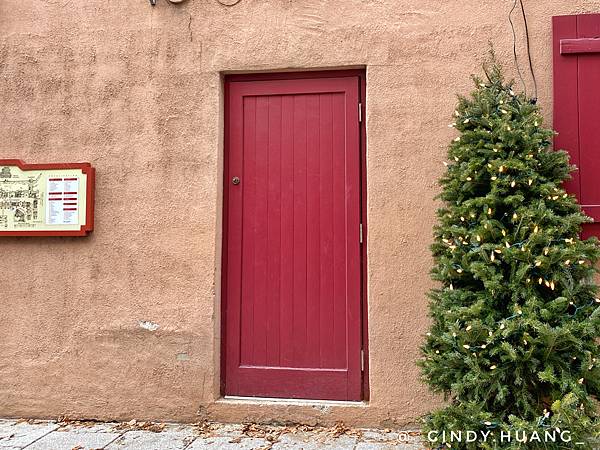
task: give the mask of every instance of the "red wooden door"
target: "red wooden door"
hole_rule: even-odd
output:
[[[600,173],[600,129],[598,125],[600,114],[600,14],[586,14],[575,16],[558,16],[553,18],[554,64],[554,126],[558,134],[555,139],[555,147],[569,151],[572,163],[579,169],[572,173],[572,179],[565,184],[569,191],[576,194],[586,214],[593,218],[596,223],[584,225],[583,236],[595,235],[600,236],[600,184],[598,180]]]
[[[225,306],[225,395],[351,400],[361,400],[361,295],[360,202],[359,77],[341,77],[247,81],[227,81],[226,169],[225,173],[226,195]]]

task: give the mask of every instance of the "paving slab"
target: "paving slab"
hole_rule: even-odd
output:
[[[34,442],[58,428],[58,425],[53,422],[34,423],[0,420],[0,449],[5,450],[7,449],[22,448]]]
[[[321,450],[354,449],[358,439],[356,436],[344,435],[335,437],[321,434],[314,434],[302,432],[303,433],[288,433],[282,434],[272,447],[273,450]]]
[[[361,440],[368,441],[387,442],[394,441],[398,441],[399,437],[399,433],[397,432],[379,430],[369,429],[365,429],[360,431],[362,431],[362,435]]]
[[[184,450],[255,450],[271,448],[271,443],[265,439],[259,438],[222,437],[211,437],[207,438],[199,438],[193,441],[191,445]]]
[[[196,436],[190,431],[167,431],[156,433],[145,431],[129,431],[104,448],[107,450],[183,450],[195,440]]]
[[[121,433],[98,432],[79,430],[77,431],[55,431],[43,437],[29,446],[27,446],[27,450],[91,450],[102,449],[121,435]]]

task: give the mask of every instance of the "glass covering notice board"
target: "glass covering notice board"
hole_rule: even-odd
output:
[[[0,236],[84,236],[93,230],[94,182],[94,168],[88,163],[46,164],[27,164],[19,160],[0,159]]]

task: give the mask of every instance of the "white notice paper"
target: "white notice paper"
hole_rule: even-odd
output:
[[[52,225],[74,225],[78,224],[79,217],[78,206],[78,199],[79,181],[78,177],[67,177],[65,178],[49,178],[47,184],[46,203],[47,201],[46,216],[46,223]]]

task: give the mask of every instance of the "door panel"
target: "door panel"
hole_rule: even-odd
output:
[[[225,394],[231,395],[352,400],[361,400],[361,255],[359,237],[360,215],[360,157],[358,113],[359,77],[340,77],[228,82],[227,171],[226,277],[225,348]],[[236,185],[230,183],[235,175],[242,181]]]
[[[600,170],[600,129],[597,125],[600,112],[600,104],[597,97],[600,92],[600,55],[596,43],[600,34],[600,14],[585,14],[574,16],[557,16],[553,18],[554,68],[554,126],[558,134],[555,138],[555,148],[568,150],[572,163],[579,169],[572,173],[572,179],[564,183],[567,190],[576,195],[585,213],[594,219],[596,223],[584,224],[583,229],[583,236],[600,235],[600,185],[597,181]]]
[[[586,211],[596,220],[600,219],[600,185],[597,180],[600,172],[600,130],[597,125],[600,114],[600,103],[597,96],[600,92],[600,53],[582,53],[575,56],[578,65],[577,72],[577,95],[579,114],[579,148],[580,200]],[[577,18],[577,35],[578,39],[587,38],[595,38],[600,36],[600,21],[598,15],[582,15]]]

